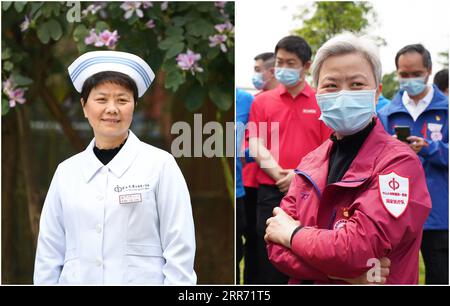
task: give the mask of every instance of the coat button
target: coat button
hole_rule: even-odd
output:
[[[97,267],[101,267],[102,265],[102,260],[99,258],[97,258],[96,261],[96,265]]]

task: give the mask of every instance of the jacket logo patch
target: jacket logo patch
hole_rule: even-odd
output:
[[[428,130],[432,131],[431,132],[430,138],[434,141],[438,141],[442,140],[443,137],[441,131],[443,126],[442,124],[432,123],[428,123]]]
[[[398,218],[402,215],[408,206],[410,189],[409,188],[409,178],[400,176],[394,172],[384,175],[378,175],[379,191],[380,197],[382,203],[386,209],[393,217]]]

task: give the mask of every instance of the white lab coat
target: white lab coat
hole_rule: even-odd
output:
[[[127,142],[115,157],[105,166],[97,158],[93,152],[95,139],[91,141],[86,150],[66,160],[59,165],[52,180],[42,211],[35,263],[34,284],[125,284],[129,283],[150,284],[196,284],[196,275],[193,269],[195,250],[195,234],[189,194],[184,178],[174,159],[169,153],[142,142],[130,130]]]

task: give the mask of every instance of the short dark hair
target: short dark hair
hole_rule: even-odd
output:
[[[267,53],[262,53],[258,55],[254,58],[255,61],[260,60],[262,60],[264,68],[267,69],[274,67],[275,63],[275,54],[272,52],[265,52]]]
[[[432,63],[431,56],[428,50],[421,44],[412,44],[404,47],[397,52],[395,59],[396,68],[398,69],[398,60],[400,56],[406,53],[416,52],[420,54],[422,56],[424,68],[425,66],[428,70],[432,67]]]
[[[275,55],[274,54],[273,52],[264,52],[266,53],[262,53],[256,56],[255,57],[254,59],[255,61],[258,60],[266,61],[270,59],[273,59]]]
[[[138,91],[137,86],[134,80],[127,75],[119,72],[113,71],[104,71],[95,74],[88,78],[87,78],[82,87],[81,96],[83,100],[84,105],[87,101],[90,93],[92,89],[101,84],[107,83],[111,83],[119,85],[124,87],[131,91],[132,91],[134,99],[135,104],[137,103],[138,95]]]
[[[440,90],[444,92],[449,86],[449,73],[448,69],[444,69],[442,70],[441,70],[435,74],[433,82]]]
[[[276,55],[279,49],[283,49],[289,52],[296,54],[303,64],[310,61],[312,53],[311,49],[307,42],[300,36],[291,35],[283,38],[278,42],[275,48],[275,53]]]

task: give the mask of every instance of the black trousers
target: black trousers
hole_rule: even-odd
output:
[[[244,199],[245,198],[241,197],[236,199],[236,284],[240,284],[240,269],[239,264],[243,257],[244,249],[243,244],[243,240],[245,228],[245,206]]]
[[[264,238],[266,226],[266,220],[272,216],[272,212],[275,207],[279,206],[284,195],[279,190],[276,186],[268,185],[260,185],[258,189],[257,204],[257,240],[258,272],[258,278],[257,282],[260,284],[287,284],[288,280],[288,277],[277,270],[269,261]]]
[[[448,261],[448,230],[424,230],[422,239],[421,250],[425,266],[425,284],[449,284],[449,279],[448,274],[449,270]]]
[[[257,246],[256,223],[256,215],[257,195],[258,189],[250,187],[245,187],[245,195],[244,199],[245,203],[245,220],[246,224],[244,236],[245,236],[244,255],[245,262],[244,273],[244,284],[257,284],[258,265],[257,262],[258,259],[257,254]]]

